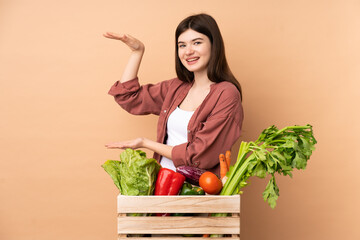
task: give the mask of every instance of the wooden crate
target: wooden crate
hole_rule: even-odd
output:
[[[200,237],[182,237],[182,234],[224,234],[223,237],[215,238],[210,239],[240,239],[240,195],[226,196],[211,195],[197,196],[130,196],[118,195],[117,203],[118,221],[118,239],[142,239],[163,240],[167,238],[176,239],[186,239],[190,240],[201,239]],[[195,216],[127,216],[127,213],[202,213]],[[231,213],[226,217],[212,217],[207,215],[210,213]],[[127,234],[146,234],[142,237],[135,237]],[[152,233],[151,239],[147,236]]]

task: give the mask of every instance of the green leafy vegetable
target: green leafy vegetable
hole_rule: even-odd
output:
[[[154,191],[155,187],[156,178],[157,174],[161,167],[154,158],[146,158],[146,153],[140,150],[127,149],[120,154],[120,161],[110,160],[106,161],[102,166],[106,172],[110,175],[122,195],[152,195]]]
[[[106,172],[110,175],[114,182],[114,183],[116,186],[120,191],[121,193],[120,180],[121,182],[120,171],[120,161],[111,160],[107,160],[102,166]]]
[[[221,195],[230,195],[242,193],[241,188],[247,185],[248,178],[252,176],[256,176],[260,178],[264,178],[269,174],[272,176],[263,193],[263,199],[268,202],[271,208],[275,208],[277,200],[279,196],[279,189],[275,180],[275,173],[281,174],[285,176],[288,175],[292,178],[292,172],[294,168],[299,169],[305,169],[308,161],[315,148],[314,146],[317,142],[313,135],[312,125],[306,125],[304,126],[292,126],[286,127],[280,130],[273,126],[266,129],[262,132],[256,141],[252,142],[242,142],[239,149],[237,162],[230,169],[227,175],[228,178],[220,194]]]
[[[109,160],[105,162],[102,166],[104,169],[111,177],[122,195],[152,195],[154,191],[155,187],[156,178],[159,171],[161,167],[155,159],[151,158],[146,158],[146,153],[140,150],[134,150],[128,148],[120,154],[120,161],[113,160]],[[146,213],[127,213],[127,216],[146,216]],[[142,234],[132,234],[133,237],[142,237]]]
[[[275,180],[275,173],[281,174],[285,176],[288,175],[292,178],[292,171],[294,168],[301,169],[305,169],[312,152],[315,148],[314,146],[317,142],[314,137],[311,124],[303,126],[290,126],[279,130],[274,126],[269,127],[263,131],[255,142],[242,142],[239,149],[237,160],[234,166],[230,166],[229,172],[226,175],[228,179],[224,185],[220,195],[233,195],[242,193],[241,189],[248,185],[247,181],[249,177],[256,176],[260,178],[265,178],[269,173],[271,177],[263,193],[263,199],[268,202],[271,208],[275,208],[277,200],[279,196],[279,189]],[[217,213],[211,215],[218,217],[227,216],[227,213]],[[223,235],[213,234],[209,237],[221,237]]]

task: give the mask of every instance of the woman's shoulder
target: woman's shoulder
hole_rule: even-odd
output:
[[[172,84],[179,85],[183,84],[184,82],[179,79],[180,78],[175,77],[173,78],[172,78],[169,80],[167,81],[170,81]]]
[[[190,83],[185,82],[176,77],[174,78],[173,78],[166,80],[161,83],[163,83],[167,84],[170,89],[178,89],[179,87],[183,87],[189,85]]]
[[[176,77],[174,77],[169,79],[163,80],[159,83],[173,84],[178,85],[179,85],[184,82],[182,81]]]
[[[209,103],[209,108],[211,108],[211,113],[208,115],[214,118],[222,118],[226,117],[226,118],[230,117],[240,124],[243,115],[241,98],[240,93],[237,88],[232,82],[223,82],[217,83],[212,85],[211,95],[208,99]]]
[[[212,85],[214,89],[214,92],[220,97],[231,98],[235,100],[237,100],[241,98],[240,93],[237,88],[233,83],[225,81],[218,83]]]

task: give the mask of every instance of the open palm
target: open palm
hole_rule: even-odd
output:
[[[126,44],[132,51],[144,51],[145,48],[143,43],[139,40],[135,38],[128,34],[119,34],[111,32],[107,32],[103,34],[103,36],[110,39],[119,40]]]

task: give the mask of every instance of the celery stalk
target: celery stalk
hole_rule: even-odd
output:
[[[289,126],[279,130],[275,126],[271,126],[263,131],[255,142],[241,142],[236,162],[234,166],[230,166],[230,169],[227,175],[228,179],[224,185],[220,195],[233,195],[241,193],[241,189],[247,185],[247,179],[252,176],[256,176],[261,178],[265,178],[267,174],[271,174],[272,176],[263,193],[263,199],[268,202],[271,208],[275,208],[279,193],[279,189],[276,183],[274,173],[292,176],[292,172],[293,168],[301,169],[305,169],[307,162],[315,148],[314,146],[317,142],[313,135],[312,126],[308,124],[304,126]],[[227,213],[211,214],[218,217],[227,216]],[[223,235],[213,234],[209,237],[220,237]]]

